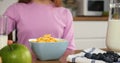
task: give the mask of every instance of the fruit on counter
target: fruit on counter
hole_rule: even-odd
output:
[[[105,61],[106,62],[111,63],[120,61],[119,58],[120,60],[120,55],[119,55],[113,51],[106,51],[106,53],[97,53],[99,54],[93,53],[94,54],[89,53],[85,53],[85,55],[84,56],[90,59],[101,60]]]
[[[1,56],[0,58],[0,63],[2,63]]]
[[[4,47],[0,50],[0,56],[2,59],[2,63],[32,63],[32,58],[29,50],[28,49],[28,48],[21,44],[10,44],[12,45],[8,45]]]

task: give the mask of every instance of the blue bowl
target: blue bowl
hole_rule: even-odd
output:
[[[60,58],[64,53],[65,52],[68,45],[68,42],[66,41],[64,42],[55,42],[49,43],[51,42],[44,43],[46,42],[41,43],[37,42],[29,42],[31,43],[31,47],[35,53],[38,59],[43,60],[55,60]]]

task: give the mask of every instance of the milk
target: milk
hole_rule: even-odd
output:
[[[106,40],[107,42],[106,43],[108,48],[114,51],[119,52],[120,52],[120,20],[111,20],[108,22],[109,26],[108,24],[107,36]]]
[[[8,36],[6,35],[0,35],[0,49],[1,49],[7,45]]]

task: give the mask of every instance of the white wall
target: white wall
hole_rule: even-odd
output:
[[[8,6],[15,2],[17,2],[17,0],[0,0],[0,15],[2,15],[5,11]]]

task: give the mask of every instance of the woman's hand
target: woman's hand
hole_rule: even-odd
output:
[[[59,59],[60,63],[67,63],[66,59],[68,55],[73,54],[74,54],[75,51],[73,50],[67,49],[61,58]]]
[[[12,40],[8,40],[7,44],[9,45],[13,44],[13,41]]]

